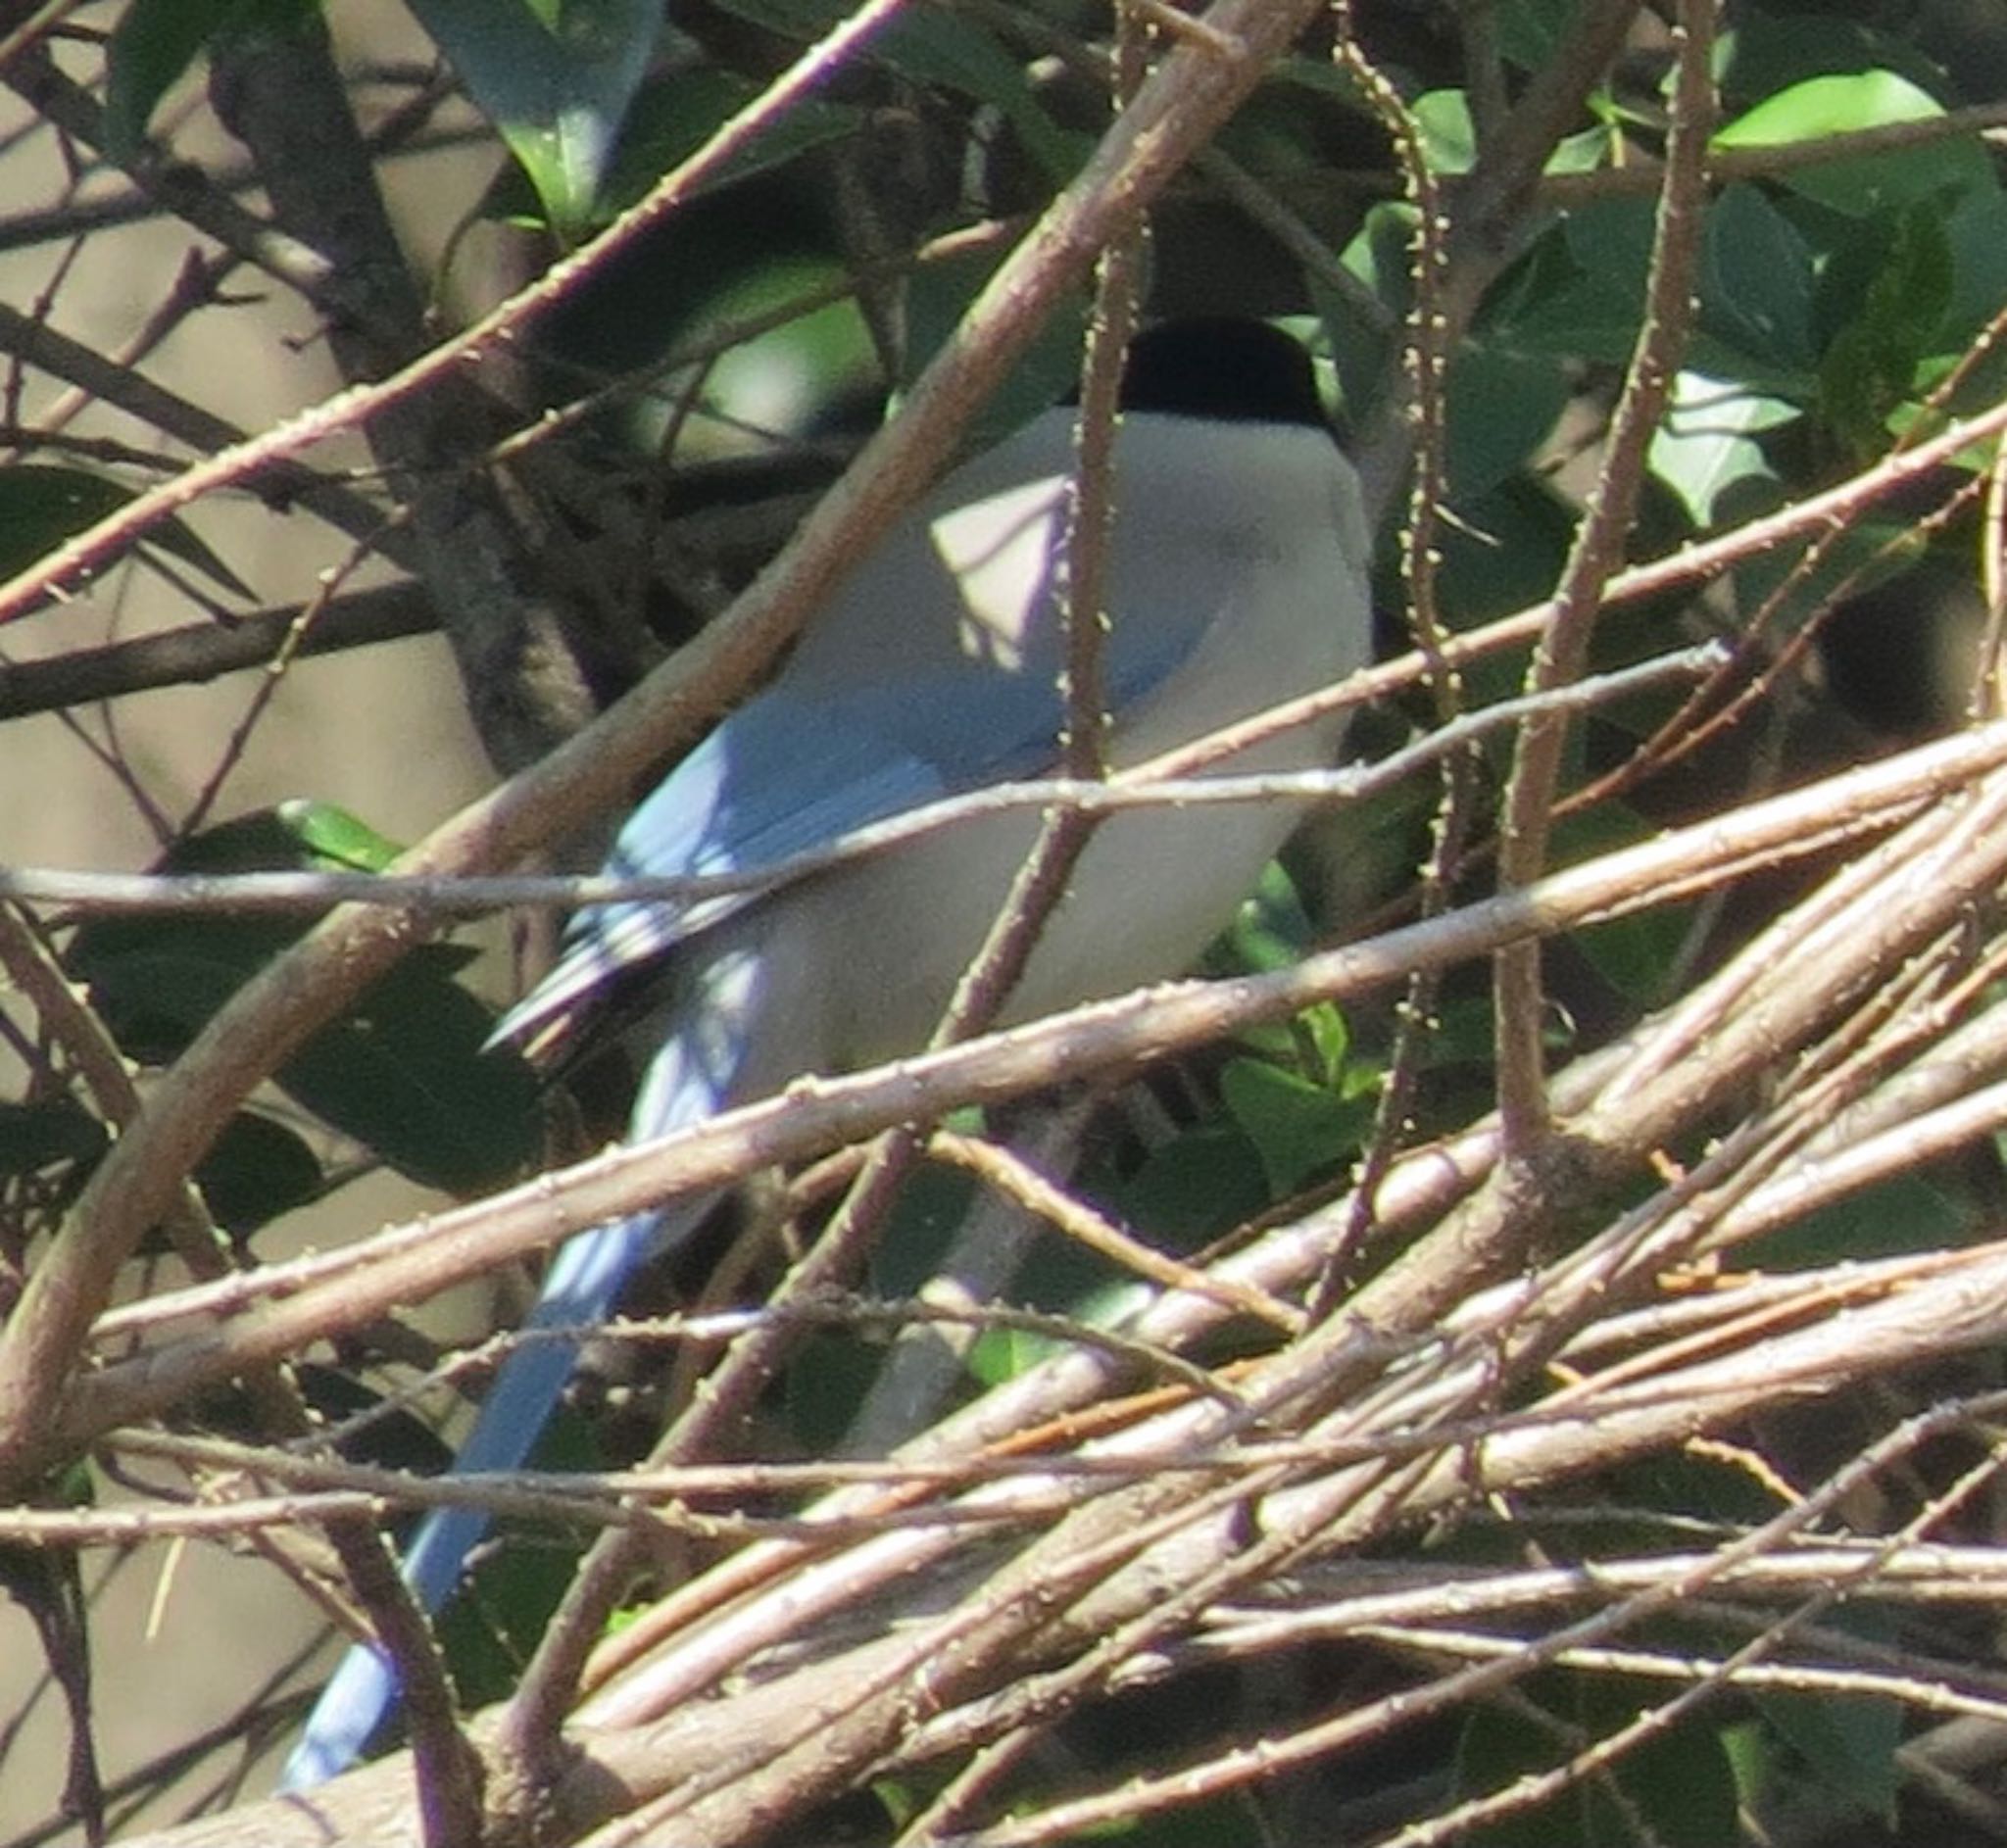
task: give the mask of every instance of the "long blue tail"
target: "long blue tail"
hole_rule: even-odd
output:
[[[590,1331],[609,1318],[633,1272],[653,1253],[673,1249],[705,1220],[717,1196],[706,1194],[606,1224],[575,1236],[557,1255],[526,1328]],[[390,1661],[371,1644],[356,1644],[345,1655],[315,1707],[282,1774],[281,1789],[300,1790],[325,1780],[354,1764],[395,1707],[401,1690]],[[555,1338],[524,1343],[504,1364],[481,1407],[472,1432],[453,1463],[453,1473],[513,1470],[522,1465],[551,1415],[576,1361],[579,1341]],[[632,1114],[632,1141],[642,1143],[710,1117],[730,1094],[740,1048],[699,1029],[664,1044],[649,1066]],[[434,1613],[450,1600],[467,1555],[492,1525],[488,1515],[472,1508],[436,1509],[423,1520],[403,1561],[404,1577],[425,1611]],[[742,966],[727,964],[712,972],[716,988],[746,979]]]
[[[573,1238],[559,1253],[526,1329],[591,1329],[610,1317],[628,1279],[649,1254],[687,1236],[713,1202],[706,1198],[610,1223]],[[297,1791],[324,1781],[356,1762],[393,1710],[402,1692],[389,1659],[371,1644],[357,1644],[347,1652],[320,1696],[284,1769],[280,1788]],[[452,1465],[452,1474],[506,1471],[521,1467],[551,1415],[577,1360],[578,1341],[552,1338],[525,1343],[506,1363],[480,1408],[473,1430]],[[435,1509],[422,1521],[403,1559],[404,1576],[424,1610],[435,1613],[451,1598],[467,1556],[493,1525],[486,1512],[468,1507]]]

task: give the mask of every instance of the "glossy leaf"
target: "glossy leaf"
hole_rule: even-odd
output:
[[[1410,112],[1421,135],[1424,153],[1430,169],[1441,175],[1468,173],[1477,162],[1476,134],[1465,91],[1444,89],[1429,91],[1416,99]]]
[[[1892,71],[1876,70],[1811,77],[1764,100],[1716,133],[1715,146],[1724,149],[1750,149],[1797,144],[1850,131],[1939,118],[1944,112],[1935,99],[1910,79]],[[1948,136],[1922,145],[1791,168],[1780,175],[1783,184],[1838,212],[1863,217],[1945,192],[1991,184],[1989,159],[1976,139],[1968,136]]]
[[[1679,497],[1696,527],[1712,526],[1719,499],[1739,492],[1766,501],[1775,499],[1779,481],[1755,436],[1796,419],[1800,412],[1783,401],[1745,390],[1734,383],[1689,370],[1677,374],[1664,422],[1652,438],[1649,459],[1652,471]]]
[[[495,126],[536,189],[552,227],[565,238],[587,228],[622,123],[646,73],[662,18],[659,0],[409,0],[413,11],[450,60],[472,100]]]

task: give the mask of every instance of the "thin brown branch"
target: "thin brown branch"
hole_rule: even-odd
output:
[[[149,424],[201,453],[229,452],[251,440],[244,431],[202,407],[151,381],[134,368],[111,364],[88,346],[0,301],[0,349],[26,364],[71,383],[93,398]],[[374,545],[395,561],[409,562],[408,552],[389,522],[384,507],[301,463],[279,459],[264,473],[264,489],[275,501],[296,503],[355,540]],[[17,606],[0,616],[0,624],[25,611]]]
[[[1693,0],[1682,6],[1675,33],[1677,72],[1667,170],[1659,201],[1641,325],[1596,479],[1559,586],[1548,625],[1535,654],[1529,685],[1544,688],[1574,680],[1584,669],[1607,584],[1621,562],[1644,476],[1647,451],[1660,423],[1690,320],[1702,224],[1707,144],[1714,122],[1715,0]],[[1509,1160],[1522,1170],[1518,1185],[1537,1194],[1542,1186],[1535,1169],[1550,1126],[1542,1051],[1547,1005],[1537,948],[1503,951],[1494,966],[1495,1040],[1499,1105]],[[1500,819],[1498,864],[1501,884],[1525,884],[1544,866],[1566,733],[1561,724],[1537,716],[1522,727]]]
[[[299,607],[261,610],[220,623],[202,623],[34,660],[0,663],[0,720],[108,701],[158,688],[202,684],[228,673],[267,667],[298,627]],[[432,633],[436,617],[419,586],[407,582],[347,593],[328,604],[302,639],[297,655],[308,657]]]

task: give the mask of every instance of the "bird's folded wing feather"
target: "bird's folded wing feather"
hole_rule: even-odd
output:
[[[777,687],[735,712],[686,757],[624,824],[605,870],[613,877],[671,878],[757,874],[828,847],[854,831],[952,795],[1050,768],[1062,710],[1057,689],[1017,674],[969,672],[887,688],[855,689],[812,705]],[[572,919],[559,963],[533,993],[499,1024],[493,1039],[532,1044],[569,1035],[581,1011],[604,998],[619,981],[763,899],[768,889],[757,887],[689,900],[629,900],[585,907]],[[1140,696],[1172,664],[1138,662],[1121,693]]]

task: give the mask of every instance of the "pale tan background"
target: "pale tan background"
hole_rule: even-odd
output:
[[[427,638],[306,662],[284,685],[224,790],[220,816],[304,794],[344,804],[395,839],[416,839],[491,783],[443,645]],[[98,1741],[111,1781],[158,1748],[232,1712],[316,1628],[312,1612],[271,1567],[204,1546],[147,1549],[111,1574],[96,1611]],[[145,866],[158,846],[130,795],[56,716],[0,725],[0,863],[124,869]],[[337,384],[309,314],[282,290],[241,270],[232,281],[261,302],[196,316],[143,367],[150,376],[254,430]],[[0,299],[25,313],[47,303],[51,323],[101,351],[116,353],[160,302],[195,239],[183,228],[163,221],[91,237],[80,262],[63,272],[64,245],[0,254]],[[183,815],[250,705],[258,676],[240,674],[203,688],[154,691],[120,701],[114,717],[120,755],[168,817]],[[347,559],[348,542],[303,513],[276,520],[260,509],[216,500],[194,511],[189,522],[272,605],[311,595],[318,572]],[[201,619],[201,613],[153,574],[123,569],[85,599],[0,631],[0,659],[19,660]],[[494,157],[444,152],[394,164],[387,172],[402,233],[426,267],[487,180]],[[46,1815],[62,1787],[70,1728],[59,1699],[46,1687],[0,1762],[0,1842]],[[429,55],[395,0],[347,0],[329,10],[347,58]],[[412,1188],[386,1181],[348,1191],[291,1237],[325,1241],[354,1236],[421,1202]],[[0,222],[61,197],[61,172],[50,136],[0,161]],[[0,1715],[16,1714],[42,1670],[35,1629],[16,1606],[0,1599]],[[177,148],[206,157],[229,152],[206,139],[198,80],[184,84],[158,122],[174,127]],[[157,434],[97,416],[75,426],[161,447]],[[0,136],[14,137],[29,120],[23,104],[0,90]],[[483,249],[477,231],[455,273],[476,295]],[[57,394],[36,378],[24,406],[28,420]],[[92,1555],[91,1582],[105,1581],[112,1557]],[[118,9],[94,8],[79,18],[108,26]],[[251,1781],[268,1783],[278,1760],[271,1755]],[[102,714],[77,715],[102,733]]]

